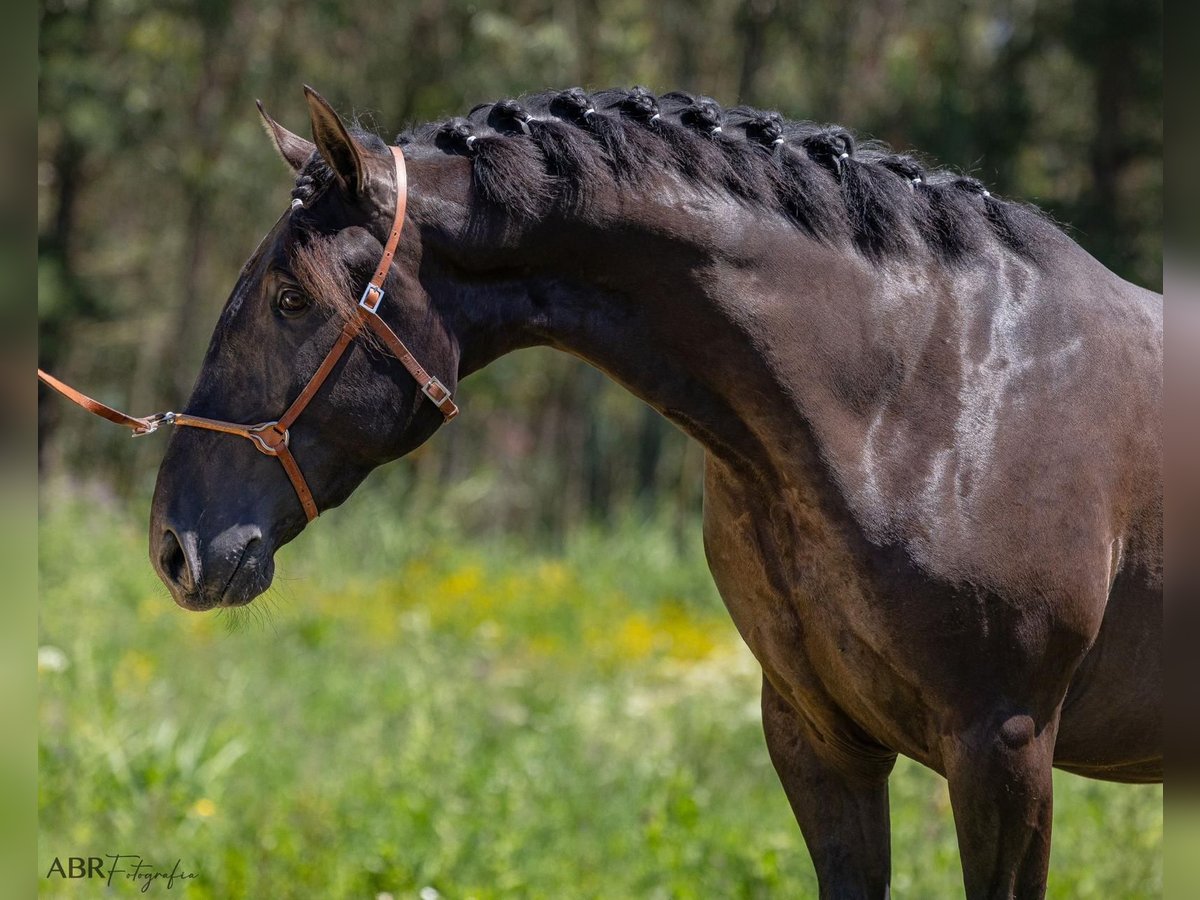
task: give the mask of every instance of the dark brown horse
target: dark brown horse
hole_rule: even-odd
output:
[[[380,315],[449,389],[505,352],[550,344],[596,365],[703,444],[707,452],[704,534],[711,570],[737,627],[763,667],[762,712],[768,748],[810,849],[823,897],[887,897],[889,890],[888,775],[899,752],[948,778],[968,897],[1036,897],[1044,894],[1050,849],[1052,766],[1109,781],[1162,780],[1161,297],[1120,280],[1029,207],[995,198],[980,184],[853,141],[848,133],[684,95],[574,90],[479,106],[466,117],[420,128],[397,139],[408,162],[407,217]],[[288,407],[328,352],[378,262],[398,198],[393,155],[379,138],[346,128],[327,103],[308,91],[314,144],[265,119],[278,150],[297,174],[294,203],[246,264],[217,326],[187,413],[255,423]],[[187,428],[173,434],[157,481],[150,535],[153,562],[179,604],[191,610],[248,603],[270,584],[275,550],[303,530],[307,516],[282,469],[248,442]],[[368,341],[356,340],[291,431],[290,447],[321,510],[342,503],[374,467],[408,453],[431,436],[444,419],[397,360]]]

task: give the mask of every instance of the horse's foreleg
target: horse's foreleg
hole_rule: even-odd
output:
[[[999,900],[1003,898],[1042,898],[1045,892],[1050,851],[1052,810],[1052,764],[1058,717],[1039,728],[1030,715],[1007,713],[993,716],[948,738],[943,751],[968,900]]]
[[[827,898],[879,900],[890,896],[890,844],[887,771],[881,771],[878,761],[856,773],[852,764],[833,765],[819,754],[817,746],[802,718],[793,710],[764,676],[762,694],[763,726],[769,753],[802,832],[816,870],[822,900]]]

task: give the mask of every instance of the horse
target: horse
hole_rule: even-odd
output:
[[[391,143],[346,122],[308,86],[311,142],[259,111],[274,147],[296,176],[290,205],[244,266],[217,323],[184,417],[203,424],[172,433],[157,478],[150,520],[150,558],[178,605],[193,611],[248,603],[271,584],[275,553],[320,512],[343,503],[371,470],[424,444],[450,416],[459,383],[506,352],[550,345],[600,368],[705,448],[703,540],[712,575],[737,629],[762,668],[761,706],[766,745],[809,850],[823,899],[890,896],[888,775],[901,753],[947,778],[968,898],[1043,897],[1049,872],[1053,767],[1093,778],[1132,783],[1162,781],[1162,297],[1116,277],[1034,207],[995,196],[979,181],[855,139],[850,132],[677,91],[657,96],[644,88],[549,91],[477,106],[465,115],[408,129]],[[291,404],[303,409],[252,442],[246,425]]]

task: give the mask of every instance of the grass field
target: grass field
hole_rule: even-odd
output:
[[[87,507],[47,497],[40,525],[40,877],[57,857],[126,853],[198,873],[185,895],[216,898],[422,897],[676,898],[816,897],[811,865],[767,756],[760,730],[756,669],[709,583],[697,535],[680,546],[648,522],[575,535],[556,555],[538,554],[517,538],[467,542],[448,521],[401,521],[372,494],[328,515],[279,556],[279,588],[240,617],[188,614],[174,607],[148,566],[142,522],[112,506]],[[1129,898],[1161,895],[1162,789],[1107,785],[1057,773],[1051,896]],[[902,759],[892,780],[894,897],[929,898],[961,896],[957,853],[945,784],[939,777]],[[43,897],[100,895],[99,883],[39,878]],[[118,893],[136,894],[138,885],[117,879]],[[178,895],[155,883],[147,894]]]

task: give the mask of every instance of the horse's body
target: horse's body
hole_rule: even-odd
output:
[[[1054,227],[1004,205],[969,182],[931,179],[885,156],[854,156],[813,128],[796,137],[808,207],[761,202],[774,165],[787,174],[792,147],[746,114],[740,149],[725,145],[691,101],[650,113],[637,93],[614,100],[620,140],[596,125],[596,113],[501,105],[407,140],[410,218],[391,284],[397,326],[449,385],[516,347],[546,343],[591,361],[706,446],[704,535],[709,564],[734,621],[763,668],[763,717],[768,746],[814,859],[823,896],[886,897],[889,865],[887,776],[899,752],[948,777],[969,896],[1041,896],[1050,856],[1051,767],[1121,781],[1161,781],[1161,298],[1120,281]],[[338,316],[317,317],[280,338],[266,299],[281,278],[317,294],[348,279],[358,290],[394,198],[374,144],[345,134],[327,105],[311,96],[318,150],[269,122],[280,150],[301,174],[307,208],[248,264],[218,329],[189,410],[247,422],[285,404],[328,344]],[[159,480],[152,536],[154,559],[180,603],[193,607],[248,601],[269,582],[270,553],[304,526],[286,482],[267,460],[212,435],[175,434]],[[291,444],[323,508],[341,502],[373,466],[424,441],[440,420],[385,359],[359,351]],[[621,183],[621,153],[654,159],[637,128],[668,143],[680,168],[660,167],[636,189]],[[251,489],[227,500],[228,469],[203,466],[215,454],[242,453]],[[717,166],[711,142],[734,174],[689,171],[680,147]],[[271,347],[252,365],[231,346]],[[252,387],[231,397],[229,378]],[[574,147],[568,125],[590,142]]]

